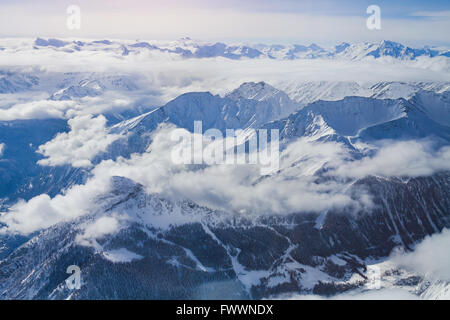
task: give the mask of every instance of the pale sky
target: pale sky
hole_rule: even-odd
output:
[[[424,44],[437,45],[450,43],[450,1],[446,0],[423,1],[415,0],[362,0],[356,1],[342,0],[338,1],[324,0],[222,0],[193,0],[189,1],[173,0],[160,0],[154,1],[132,0],[123,1],[113,0],[0,0],[0,37],[42,37],[160,39],[174,39],[187,36],[198,40],[213,40],[282,43],[289,42],[331,44],[343,41],[375,41],[384,39],[398,41],[411,44]],[[368,16],[366,9],[370,4],[378,5],[381,10],[381,30],[367,30],[366,23]],[[66,25],[68,15],[66,11],[70,5],[78,5],[81,11],[81,30],[69,30]]]

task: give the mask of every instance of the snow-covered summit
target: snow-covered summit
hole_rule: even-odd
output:
[[[283,98],[288,98],[288,96],[283,92],[264,82],[257,82],[259,83],[251,82],[245,82],[239,86],[239,87],[225,96],[231,99],[237,100],[242,98],[247,99],[251,99],[261,101],[268,100],[273,98],[277,95],[280,99]]]

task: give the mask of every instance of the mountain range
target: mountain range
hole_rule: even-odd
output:
[[[167,54],[184,58],[207,58],[222,57],[228,59],[259,59],[263,58],[287,60],[302,59],[335,59],[358,60],[366,58],[372,58],[376,59],[387,57],[403,60],[412,60],[422,57],[450,57],[450,51],[444,47],[428,47],[414,48],[392,41],[349,43],[344,42],[329,48],[324,48],[316,44],[305,45],[295,44],[291,45],[243,44],[228,44],[220,42],[212,43],[197,41],[187,38],[183,38],[176,41],[151,41],[147,42],[138,40],[134,42],[128,41],[112,41],[108,40],[84,41],[75,41],[38,38],[25,47],[23,43],[17,48],[6,47],[2,50],[55,50],[70,53],[87,51],[92,52],[102,51],[118,55],[125,56],[148,52],[152,53]]]
[[[423,239],[450,227],[450,175],[448,170],[437,165],[433,173],[408,176],[403,174],[385,175],[376,173],[359,176],[348,171],[343,175],[338,173],[339,166],[368,162],[386,142],[395,143],[433,141],[430,153],[438,154],[450,144],[450,107],[449,84],[445,82],[382,82],[364,86],[355,82],[312,82],[280,83],[279,89],[265,82],[246,82],[222,96],[206,92],[187,92],[159,107],[136,105],[126,110],[103,113],[108,120],[106,134],[121,136],[90,159],[94,168],[65,165],[52,166],[37,164],[45,157],[38,148],[62,133],[69,133],[73,129],[64,118],[0,120],[0,143],[4,144],[0,161],[0,192],[2,217],[9,215],[19,199],[30,200],[40,195],[66,195],[71,188],[87,184],[95,175],[96,166],[108,163],[131,162],[152,154],[151,146],[160,127],[168,124],[192,132],[194,121],[202,121],[204,129],[279,129],[284,162],[277,172],[263,176],[248,176],[244,183],[256,188],[268,186],[273,198],[284,192],[275,188],[305,180],[323,196],[349,199],[353,205],[332,206],[322,210],[295,210],[286,205],[281,212],[274,213],[255,207],[255,212],[247,215],[230,207],[213,207],[187,197],[175,198],[171,195],[156,191],[127,176],[111,175],[109,188],[94,198],[92,207],[84,214],[26,234],[0,232],[0,299],[260,299],[296,294],[314,294],[324,296],[370,289],[373,268],[384,267],[385,279],[393,279],[388,285],[406,289],[419,297],[444,297],[450,285],[444,281],[438,283],[425,275],[385,264],[394,249],[412,250]],[[446,53],[433,49],[413,49],[394,43],[354,45],[342,44],[330,52],[315,45],[294,47],[276,46],[235,47],[219,44],[200,46],[186,38],[183,45],[167,49],[143,41],[127,45],[111,41],[81,42],[37,39],[33,45],[39,50],[121,50],[122,54],[145,50],[165,51],[191,58],[219,56],[232,59],[265,57],[279,59],[344,57],[348,59],[389,56],[399,59],[414,59],[421,56],[435,57]],[[117,91],[127,94],[140,90],[139,83],[131,76],[67,73],[53,85],[46,101],[73,101]],[[1,93],[25,92],[49,84],[34,73],[3,72],[0,79]],[[82,271],[82,288],[72,292],[65,284],[68,265],[78,265]],[[316,147],[339,148],[339,154],[320,149],[325,158],[316,160],[314,151],[299,154],[298,140]],[[372,206],[358,206],[362,190],[369,196]],[[293,196],[303,199],[300,184]],[[6,231],[10,220],[0,220]],[[225,202],[215,193],[212,198]],[[339,190],[326,189],[336,184]]]

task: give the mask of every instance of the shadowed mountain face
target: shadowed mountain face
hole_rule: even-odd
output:
[[[52,175],[58,176],[62,174],[64,176],[65,169],[61,168],[43,168],[37,165],[37,161],[44,157],[36,152],[39,146],[47,141],[51,140],[57,133],[69,131],[68,130],[66,121],[58,119],[50,119],[48,120],[30,120],[0,121],[0,141],[5,145],[4,150],[0,159],[0,178],[2,182],[0,185],[0,198],[7,198],[14,201],[19,197],[27,199],[43,192],[47,192],[55,194],[61,190],[57,188],[50,191],[58,181],[52,180]]]
[[[450,176],[448,171],[442,170],[418,177],[370,175],[362,178],[344,178],[330,175],[328,163],[319,163],[312,174],[315,186],[342,180],[348,195],[356,197],[363,189],[370,197],[373,205],[362,208],[346,207],[315,212],[294,210],[275,214],[264,212],[252,214],[203,207],[191,199],[179,200],[164,194],[152,193],[145,187],[127,178],[113,176],[111,189],[95,198],[95,205],[83,215],[25,236],[0,234],[0,299],[17,299],[257,299],[292,293],[329,295],[365,286],[368,282],[368,261],[386,258],[397,246],[411,251],[417,242],[450,226]],[[162,124],[169,124],[192,131],[194,121],[202,121],[204,129],[279,129],[283,149],[288,150],[299,137],[318,144],[333,142],[342,145],[349,151],[352,162],[368,155],[360,146],[388,140],[398,141],[432,139],[435,147],[449,146],[450,132],[446,115],[449,111],[448,91],[434,92],[419,89],[406,98],[392,99],[377,99],[373,97],[348,97],[335,101],[316,101],[305,105],[290,98],[287,94],[265,83],[245,83],[224,97],[207,93],[187,93],[154,110],[119,122],[105,129],[108,133],[121,134],[124,138],[111,143],[106,152],[100,152],[92,161],[95,166],[103,160],[114,160],[120,157],[129,158],[132,153],[144,153],[152,142],[152,133]],[[0,175],[4,182],[0,186],[0,198],[10,198],[4,204],[4,211],[18,198],[29,199],[43,192],[53,196],[76,184],[84,184],[92,174],[89,168],[81,169],[69,166],[43,167],[35,163],[44,156],[36,153],[37,148],[60,133],[70,131],[65,120],[31,120],[27,121],[4,121],[0,123],[0,142],[5,144],[0,163]],[[301,173],[302,159],[292,159],[292,165],[269,176],[262,176],[252,184],[293,178],[296,169]],[[82,271],[82,288],[72,292],[65,284],[68,265],[78,265]],[[94,95],[90,90],[101,90],[94,81],[55,95],[51,99],[69,99],[73,94]],[[381,83],[378,92],[385,94],[396,86]],[[112,223],[113,228],[104,231],[105,221]],[[212,54],[222,46],[207,49]],[[318,48],[296,48],[300,52]]]

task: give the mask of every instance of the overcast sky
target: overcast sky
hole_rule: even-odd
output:
[[[450,43],[450,1],[446,0],[423,1],[419,0],[360,0],[356,1],[306,0],[167,0],[148,1],[138,0],[121,1],[117,0],[0,0],[0,37],[17,37],[15,36],[33,37],[42,36],[46,37],[107,38],[172,39],[188,36],[195,39],[258,42],[315,42],[321,44],[332,44],[342,41],[371,41],[385,39],[414,44],[428,44],[437,45]],[[367,15],[366,10],[371,3],[381,7],[381,30],[368,30],[366,26]],[[69,5],[78,5],[81,10],[81,30],[70,30],[65,26],[68,15],[66,11]]]

